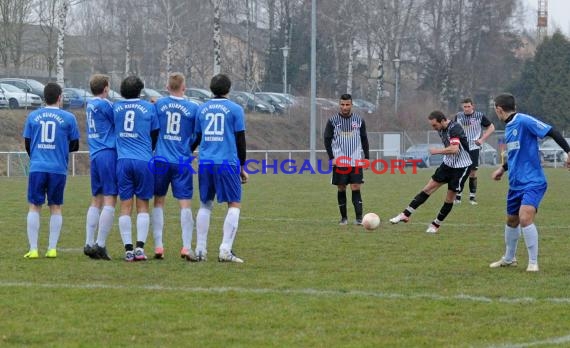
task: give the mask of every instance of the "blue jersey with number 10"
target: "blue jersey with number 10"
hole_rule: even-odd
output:
[[[118,159],[134,159],[149,162],[152,158],[152,146],[151,131],[155,130],[159,128],[159,123],[154,105],[149,102],[138,99],[129,99],[116,102],[113,106],[117,144],[117,151]]]
[[[67,171],[69,150],[69,143],[70,141],[79,139],[79,131],[75,117],[73,114],[55,107],[47,107],[31,112],[28,116],[24,127],[23,136],[30,139],[30,172],[42,172],[67,175]]]
[[[196,133],[201,133],[202,135],[199,151],[200,162],[207,161],[207,163],[219,164],[238,165],[239,161],[237,154],[237,149],[235,133],[241,131],[245,131],[245,120],[243,108],[232,101],[224,98],[214,98],[202,104],[199,110],[196,125]]]
[[[505,141],[507,149],[509,184],[511,190],[525,190],[534,187],[542,186],[546,184],[546,179],[542,168],[541,163],[537,138],[544,138],[552,127],[529,115],[518,113],[506,124],[505,131]]]

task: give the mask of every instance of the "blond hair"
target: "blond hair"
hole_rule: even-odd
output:
[[[185,83],[185,78],[183,74],[179,72],[169,74],[168,82],[167,86],[170,91],[179,91]]]
[[[90,84],[91,93],[94,95],[99,95],[103,93],[105,88],[105,87],[109,86],[109,76],[101,74],[94,74],[90,79],[89,86]]]

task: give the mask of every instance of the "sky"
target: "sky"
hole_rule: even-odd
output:
[[[548,33],[549,35],[553,33],[555,27],[559,28],[566,36],[570,36],[570,0],[548,0]],[[534,28],[536,26],[537,16],[538,0],[524,0],[525,6],[527,7],[528,17]]]

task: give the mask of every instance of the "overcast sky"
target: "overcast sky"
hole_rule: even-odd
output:
[[[548,33],[551,34],[554,32],[554,28],[560,28],[563,33],[567,36],[570,34],[570,0],[548,0]],[[534,26],[536,26],[537,16],[538,0],[523,0],[529,12],[529,19]]]

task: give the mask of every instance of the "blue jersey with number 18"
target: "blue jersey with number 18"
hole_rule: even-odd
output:
[[[238,165],[239,161],[237,153],[237,149],[235,133],[241,131],[245,131],[245,120],[243,108],[232,101],[224,98],[214,98],[202,104],[199,110],[196,125],[196,133],[201,133],[202,135],[199,151],[200,162],[207,161],[214,164],[221,164]]]
[[[34,111],[29,114],[26,120],[22,137],[30,139],[30,172],[43,172],[66,175],[67,171],[70,141],[79,139],[79,131],[75,117],[72,113],[53,107],[48,106]]]
[[[154,105],[149,102],[136,98],[138,99],[129,99],[116,102],[113,106],[116,136],[117,140],[117,151],[118,159],[134,159],[149,162],[152,158],[152,146],[151,131],[159,129],[159,123]]]
[[[196,115],[198,104],[179,97],[171,96],[159,98],[155,104],[160,125],[159,137],[155,152],[155,156],[162,160],[166,159],[170,163],[177,164],[182,161],[186,161],[191,156],[190,147],[194,140],[194,131]]]

